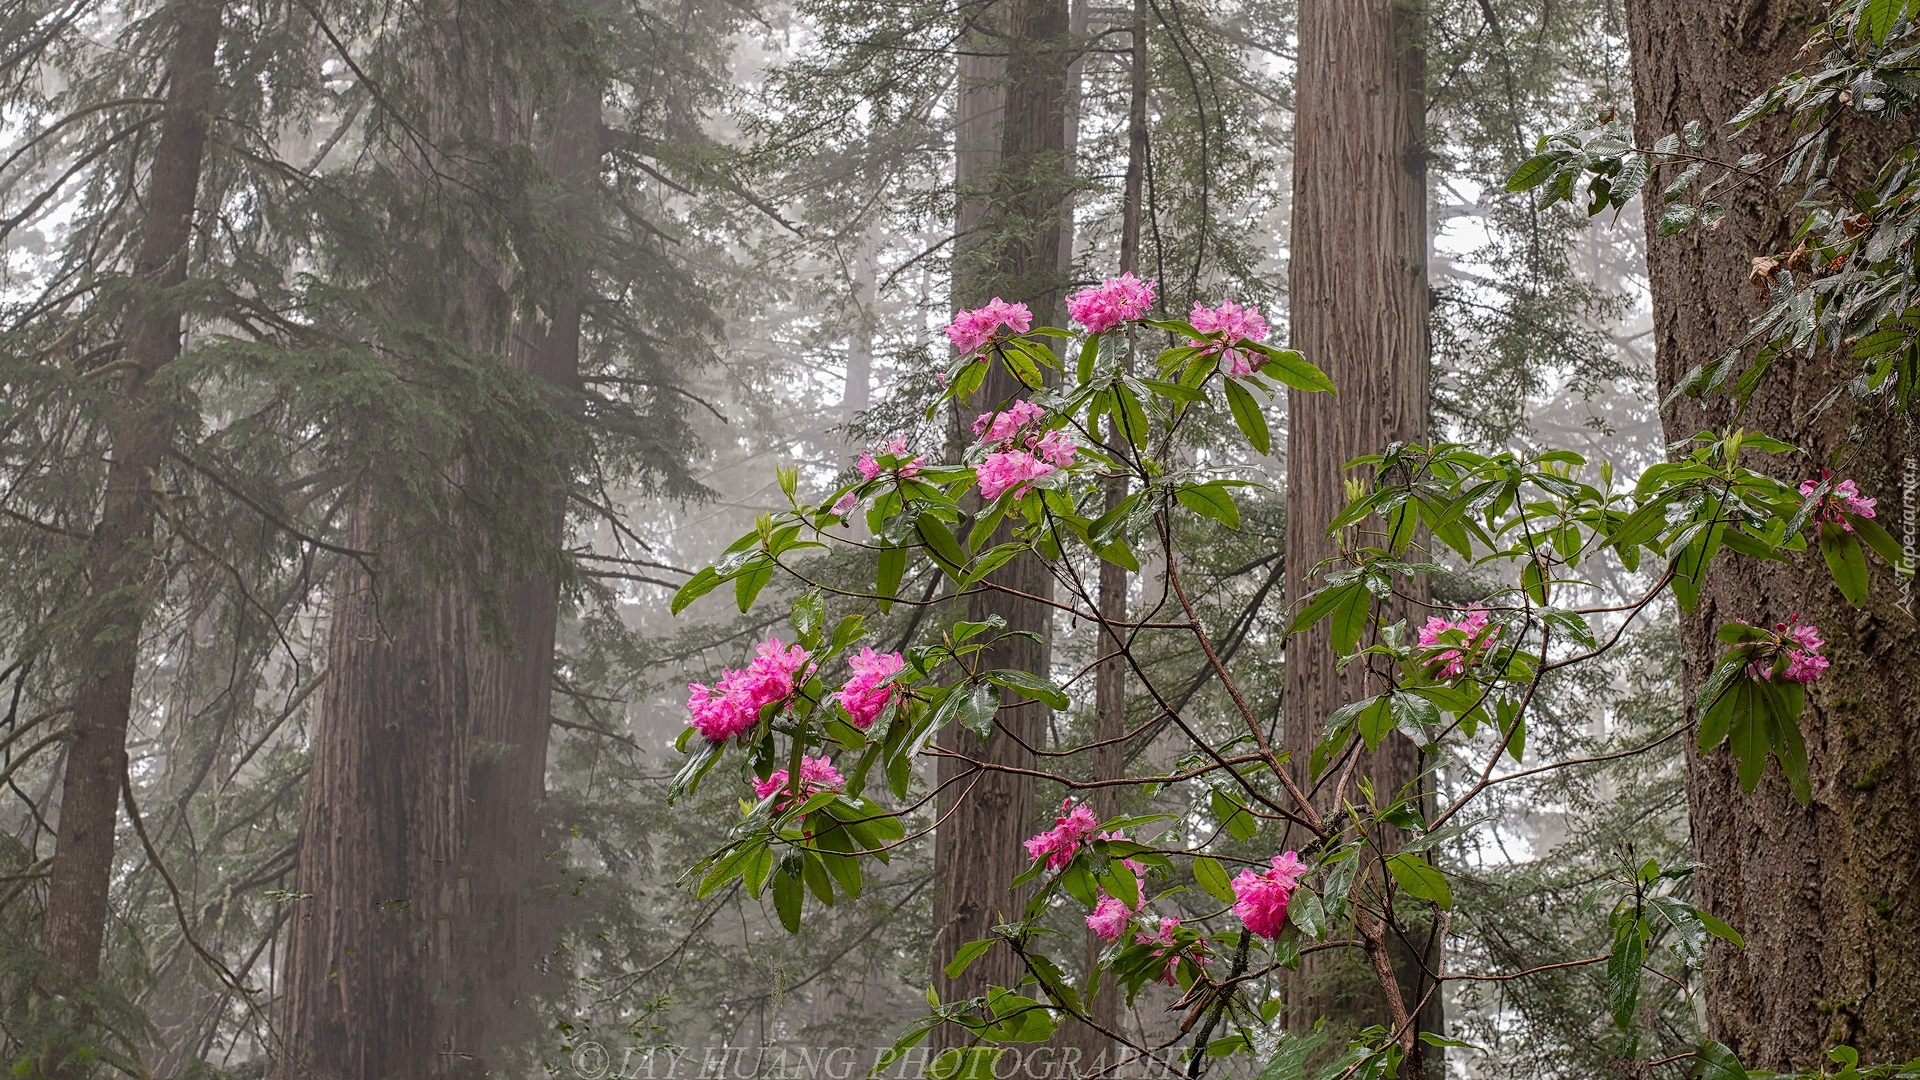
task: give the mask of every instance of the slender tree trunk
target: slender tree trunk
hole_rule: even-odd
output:
[[[538,904],[539,802],[544,792],[558,604],[555,582],[536,575],[504,581],[505,641],[492,641],[480,631],[481,597],[471,584],[422,587],[413,606],[383,606],[374,582],[356,570],[341,575],[329,638],[328,686],[314,740],[297,888],[313,894],[290,936],[281,1076],[350,1079],[480,1076],[499,1067],[490,1059],[499,1045],[526,1032],[531,1019],[519,1003],[550,930]],[[508,363],[567,391],[577,386],[584,270],[576,268],[545,288],[526,289],[528,309],[506,331],[496,268],[482,254],[460,251],[456,300],[415,304],[450,330],[466,328],[469,348],[504,351]],[[541,163],[563,188],[562,227],[581,233],[599,159],[600,94],[577,80],[561,89],[540,146]],[[527,138],[534,125],[529,104],[511,100],[505,83],[466,67],[474,59],[445,37],[433,46],[447,51],[438,111],[444,134],[480,126],[500,138]],[[526,526],[554,544],[563,530],[562,492],[528,507]],[[404,538],[364,536],[367,544],[404,552]]]
[[[1426,438],[1429,382],[1425,146],[1425,68],[1419,11],[1401,0],[1304,0],[1300,3],[1290,291],[1291,344],[1330,375],[1338,394],[1289,394],[1285,584],[1289,604],[1296,604],[1318,584],[1314,566],[1338,552],[1325,527],[1346,505],[1344,462],[1397,442]],[[1304,784],[1311,753],[1335,708],[1367,695],[1357,664],[1340,673],[1325,625],[1288,640],[1284,708],[1285,744]],[[1319,953],[1305,961],[1291,991],[1294,1020],[1305,1025],[1322,1015],[1359,1027],[1382,1021],[1377,984]],[[1362,767],[1384,798],[1416,780],[1423,765],[1416,744],[1396,733]],[[1385,613],[1388,621],[1421,614],[1401,604]],[[1409,991],[1419,964],[1405,957]]]
[[[990,109],[969,87],[967,57],[962,57],[959,235],[964,244],[955,253],[955,303],[971,307],[996,295],[1030,304],[1037,324],[1052,321],[1065,283],[1059,262],[1060,233],[1067,192],[1064,139],[1068,13],[1065,0],[1009,0],[1006,10],[1005,105],[999,123],[999,148],[983,207],[972,193],[980,187],[979,133],[965,126]],[[966,764],[942,758],[940,780],[963,777],[948,791],[965,795],[936,833],[938,969],[961,944],[990,936],[991,927],[1016,915],[1023,901],[1010,886],[1026,859],[1021,843],[1031,833],[1035,815],[1032,779],[1005,773],[973,772]],[[986,592],[969,600],[969,618],[1003,617],[1009,630],[1029,630],[1040,639],[1012,638],[988,652],[987,664],[1045,673],[1049,670],[1051,619],[1047,605]],[[1046,707],[1030,702],[1000,710],[994,735],[984,743],[958,727],[944,734],[944,746],[979,760],[1026,765],[1045,735]],[[936,984],[944,1001],[982,993],[987,985],[1013,986],[1023,972],[1011,950],[995,949],[956,980],[937,972]],[[1050,597],[1053,583],[1046,565],[1036,557],[1015,558],[990,576],[991,581],[1033,596]],[[1024,394],[1024,389],[997,364],[986,380],[978,402],[983,412]],[[960,1044],[959,1031],[945,1025],[936,1036],[941,1049]],[[993,542],[1005,539],[1005,525]]]
[[[43,952],[56,971],[48,991],[61,993],[98,978],[107,917],[116,819],[127,762],[125,746],[152,567],[157,494],[152,480],[167,447],[167,417],[149,389],[154,376],[181,354],[181,314],[177,300],[164,295],[186,281],[194,214],[217,87],[216,57],[224,5],[223,0],[194,0],[181,4],[168,75],[166,109],[155,151],[135,271],[140,291],[126,318],[126,369],[107,422],[112,447],[100,519],[86,549],[86,610],[73,662],[79,681],[60,803],[57,850],[51,867]]]
[[[1773,769],[1751,796],[1740,791],[1728,751],[1698,752],[1689,739],[1687,774],[1699,903],[1745,935],[1744,951],[1715,941],[1709,953],[1705,1001],[1709,1035],[1731,1047],[1748,1068],[1787,1071],[1814,1065],[1826,1047],[1847,1043],[1875,1062],[1904,1061],[1920,1055],[1920,725],[1920,634],[1890,570],[1874,562],[1869,602],[1858,612],[1846,605],[1817,554],[1790,567],[1738,558],[1715,565],[1693,615],[1681,619],[1683,677],[1689,701],[1721,650],[1713,631],[1729,619],[1770,624],[1798,614],[1827,638],[1833,665],[1810,690],[1801,722],[1808,749],[1813,805],[1801,808]],[[1722,125],[1753,96],[1791,69],[1821,7],[1811,0],[1739,7],[1736,14],[1673,0],[1632,0],[1627,4],[1637,139],[1645,145],[1698,119],[1712,132],[1703,153],[1721,158],[1784,146],[1785,126],[1774,123],[1733,144]],[[1857,362],[1823,352],[1813,357],[1784,353],[1736,420],[1724,398],[1703,403],[1682,396],[1662,411],[1668,440],[1737,424],[1791,441],[1810,451],[1811,459],[1757,455],[1748,464],[1795,483],[1827,464],[1879,499],[1881,516],[1897,518],[1911,504],[1916,444],[1911,420],[1847,398],[1809,421],[1814,405],[1858,373]],[[1751,259],[1791,248],[1794,193],[1760,182],[1725,193],[1726,216],[1718,228],[1660,238],[1648,213],[1648,256],[1659,390],[1663,399],[1684,372],[1737,344],[1767,301],[1747,280]],[[1878,120],[1856,133],[1836,184],[1848,190],[1870,177],[1859,172],[1905,139]]]
[[[1146,0],[1134,0],[1131,25],[1130,86],[1127,163],[1123,183],[1119,268],[1122,273],[1138,272],[1147,145],[1148,68]],[[1119,653],[1120,644],[1108,634],[1095,644],[1103,655],[1095,668],[1093,779],[1102,780],[1121,779],[1126,768],[1126,659]],[[1109,626],[1127,620],[1130,576],[1124,568],[1102,559],[1099,566],[1098,611]],[[1109,978],[1089,1002],[1089,1017],[1108,1030],[1115,1030],[1118,1019],[1118,989]],[[1097,815],[1103,820],[1121,812],[1119,788],[1095,788],[1091,800]],[[1112,511],[1126,498],[1127,480],[1117,477],[1105,482],[1106,509]],[[1089,971],[1093,967],[1103,944],[1089,931],[1087,946]],[[1097,1062],[1100,1051],[1113,1048],[1104,1038],[1097,1046],[1089,1045],[1090,1059]],[[1126,439],[1116,423],[1110,428],[1109,441],[1119,444]],[[1131,368],[1131,350],[1135,344],[1130,335],[1123,364]]]

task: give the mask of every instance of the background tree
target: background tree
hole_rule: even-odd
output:
[[[1291,345],[1323,366],[1339,390],[1337,396],[1291,391],[1288,397],[1286,595],[1295,606],[1318,585],[1321,564],[1340,554],[1326,527],[1349,503],[1347,462],[1386,444],[1424,440],[1429,406],[1425,58],[1420,10],[1395,0],[1357,4],[1302,1],[1300,15],[1289,296]],[[1336,709],[1373,692],[1365,667],[1337,670],[1327,630],[1297,634],[1288,642],[1285,705],[1285,741],[1303,783],[1311,785],[1305,767]],[[1363,771],[1382,800],[1425,783],[1420,749],[1397,734],[1367,758]],[[1305,963],[1294,1017],[1343,1016],[1359,1027],[1378,1020],[1360,1006],[1327,1008],[1332,1002],[1373,1000],[1337,989],[1338,973],[1311,960]],[[1407,618],[1410,632],[1426,617],[1425,592],[1400,595],[1388,619]],[[1421,1000],[1427,988],[1413,959],[1401,959],[1412,1000]],[[1436,1028],[1438,997],[1424,1023]]]

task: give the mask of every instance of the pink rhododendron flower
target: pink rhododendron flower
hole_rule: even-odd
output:
[[[1054,430],[1044,433],[1034,446],[1035,451],[1049,463],[1059,468],[1068,468],[1073,465],[1078,448],[1068,433],[1062,430]]]
[[[1109,895],[1103,895],[1099,900],[1094,911],[1085,918],[1086,926],[1101,939],[1107,941],[1118,941],[1124,934],[1134,913],[1121,900]]]
[[[1439,665],[1437,676],[1442,679],[1451,679],[1463,673],[1473,654],[1499,633],[1502,628],[1497,624],[1489,624],[1489,613],[1484,609],[1476,607],[1460,620],[1452,621],[1431,615],[1418,633],[1419,645],[1430,648],[1443,645],[1440,636],[1449,631],[1460,631],[1467,639],[1467,648],[1445,648],[1435,656],[1429,659],[1427,663]]]
[[[1307,868],[1292,850],[1270,859],[1271,870],[1260,873],[1245,869],[1234,879],[1232,886],[1236,896],[1234,911],[1249,931],[1258,936],[1271,940],[1277,937],[1284,926],[1290,897]]]
[[[1017,334],[1027,332],[1032,326],[1032,315],[1025,303],[1008,304],[996,296],[986,305],[980,308],[956,313],[946,332],[957,351],[968,354],[977,353],[989,342],[999,327],[1004,326]]]
[[[1874,518],[1877,499],[1862,497],[1854,480],[1848,479],[1833,485],[1821,498],[1813,513],[1817,519],[1841,524],[1846,531],[1853,531],[1852,526],[1842,514],[1850,514],[1864,518]],[[1810,479],[1803,482],[1798,489],[1801,496],[1810,498],[1821,484],[1831,480],[1832,471],[1823,469],[1820,479]]]
[[[844,518],[858,506],[858,499],[851,490],[842,494],[830,508],[830,513],[835,516]]]
[[[859,654],[847,658],[854,674],[837,694],[839,702],[847,712],[854,726],[862,731],[868,730],[891,698],[893,687],[882,683],[905,667],[901,653],[878,653],[869,647],[863,647]]]
[[[1049,869],[1058,869],[1070,862],[1081,842],[1098,830],[1099,823],[1090,807],[1083,803],[1077,804],[1070,798],[1063,800],[1060,814],[1053,828],[1023,841],[1031,860],[1046,858]]]
[[[1055,471],[1055,466],[1040,461],[1026,451],[993,452],[976,468],[981,496],[988,501],[994,500],[1009,489],[1019,488],[1022,495],[1031,483]]]
[[[1166,957],[1167,963],[1158,980],[1170,986],[1178,986],[1177,971],[1182,956],[1177,953],[1178,945],[1172,934],[1181,926],[1181,919],[1162,916],[1159,920],[1157,933],[1138,932],[1133,943],[1137,945],[1159,946],[1151,951],[1154,958]],[[1213,959],[1204,953],[1205,942],[1196,942],[1192,954],[1183,958],[1198,965],[1210,965]]]
[[[1830,665],[1830,659],[1817,653],[1825,644],[1814,625],[1798,623],[1799,614],[1795,613],[1788,622],[1774,624],[1779,648],[1768,658],[1753,661],[1748,668],[1748,674],[1753,678],[1771,681],[1774,658],[1783,653],[1787,659],[1787,665],[1778,677],[1784,681],[1806,684],[1816,681]]]
[[[1120,277],[1106,280],[1099,286],[1083,290],[1068,297],[1067,304],[1070,318],[1097,334],[1129,321],[1143,317],[1150,308],[1155,297],[1156,287],[1155,282],[1138,280],[1130,271]]]
[[[1233,344],[1243,339],[1264,342],[1270,331],[1257,306],[1243,308],[1230,301],[1224,302],[1216,309],[1208,309],[1196,301],[1188,320],[1195,329],[1205,334],[1223,334],[1224,341],[1189,340],[1189,344],[1207,351],[1222,351],[1232,376],[1249,376],[1265,362],[1266,356],[1249,350],[1231,348]]]
[[[855,464],[864,481],[872,481],[885,470],[876,458],[874,450],[864,450]],[[877,450],[880,455],[901,458],[909,456],[904,436],[894,439]],[[896,471],[902,478],[911,478],[919,472],[922,462],[922,458],[914,457],[897,467]]]
[[[972,424],[972,431],[982,445],[1003,443],[1011,439],[1023,428],[1044,419],[1045,410],[1035,403],[1025,400],[1016,400],[1004,411],[980,414]]]
[[[802,754],[800,796],[802,800],[821,790],[839,790],[845,782],[827,757],[815,757]],[[771,774],[767,779],[756,781],[754,786],[757,797],[763,800],[789,787],[789,776],[788,769],[782,768]],[[792,799],[784,799],[775,805],[777,810],[784,810]]]
[[[756,656],[745,670],[725,670],[714,688],[698,682],[689,684],[688,705],[692,726],[711,742],[719,743],[750,730],[758,723],[760,711],[764,706],[784,699],[793,692],[796,674],[806,663],[809,653],[798,645],[784,646],[777,637],[771,637],[758,646]]]

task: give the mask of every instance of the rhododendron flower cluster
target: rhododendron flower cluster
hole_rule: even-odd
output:
[[[1269,870],[1260,873],[1250,870],[1243,871],[1231,882],[1236,898],[1234,910],[1248,930],[1259,937],[1271,940],[1278,937],[1285,923],[1290,897],[1307,868],[1292,850],[1271,858]]]
[[[836,695],[855,727],[862,731],[869,729],[892,696],[893,686],[882,684],[905,666],[901,653],[879,653],[869,647],[863,647],[859,653],[847,659],[854,674]]]
[[[1045,857],[1049,869],[1058,869],[1068,864],[1083,841],[1098,830],[1099,822],[1090,807],[1083,803],[1077,804],[1070,798],[1064,800],[1054,827],[1023,842],[1031,859],[1036,861]]]
[[[1100,286],[1083,290],[1067,298],[1069,317],[1094,333],[1102,333],[1123,323],[1143,317],[1150,308],[1157,292],[1155,282],[1138,280],[1130,271],[1120,277],[1104,281]]]
[[[1036,480],[1074,464],[1078,448],[1069,435],[1061,430],[1040,432],[1036,430],[1046,411],[1029,401],[1018,400],[1002,411],[980,414],[971,427],[982,446],[996,446],[976,469],[983,499],[994,500],[1009,489],[1023,489]]]
[[[1004,326],[1016,334],[1025,333],[1032,327],[1032,314],[1025,303],[1008,304],[997,296],[981,308],[957,312],[946,331],[950,340],[958,351],[969,355],[979,353],[991,339],[999,327]]]
[[[1833,485],[1821,498],[1814,512],[1819,520],[1841,524],[1845,530],[1850,532],[1854,529],[1842,514],[1850,514],[1864,518],[1874,518],[1877,499],[1861,496],[1854,480],[1848,479]],[[1801,497],[1811,497],[1821,484],[1829,482],[1832,476],[1831,470],[1822,470],[1821,478],[1805,480],[1798,488]]]
[[[802,759],[800,785],[800,796],[802,800],[821,790],[839,790],[845,782],[827,757],[815,757],[803,754]],[[789,787],[790,775],[788,769],[782,768],[772,773],[767,779],[756,781],[754,787],[757,797],[763,800]],[[784,810],[791,800],[784,799],[776,804],[776,809]]]
[[[1188,320],[1193,327],[1204,334],[1223,333],[1224,341],[1189,340],[1189,344],[1207,351],[1222,351],[1231,375],[1242,377],[1250,375],[1266,361],[1265,355],[1249,350],[1231,348],[1232,344],[1242,339],[1258,342],[1264,342],[1270,331],[1257,306],[1241,307],[1230,301],[1224,302],[1217,308],[1208,309],[1196,301]]]
[[[1107,941],[1117,941],[1123,936],[1134,913],[1124,902],[1110,895],[1102,895],[1096,905],[1094,911],[1085,918],[1086,926],[1101,939]]]
[[[1449,680],[1462,674],[1473,653],[1498,634],[1501,628],[1498,624],[1490,624],[1488,611],[1476,607],[1468,612],[1464,618],[1454,621],[1431,615],[1418,633],[1419,645],[1430,648],[1441,644],[1441,636],[1449,631],[1460,631],[1467,638],[1467,648],[1445,648],[1428,662],[1439,665],[1437,677]]]
[[[1167,958],[1167,963],[1160,977],[1160,981],[1171,986],[1178,986],[1176,974],[1180,956],[1172,955],[1179,947],[1172,934],[1182,925],[1179,918],[1162,916],[1159,920],[1157,933],[1151,934],[1144,932],[1136,933],[1135,945],[1159,946],[1152,951],[1153,958]],[[1204,953],[1205,942],[1197,942],[1194,950],[1187,958],[1198,965],[1210,965],[1213,959]]]
[[[714,688],[699,682],[690,683],[687,706],[691,714],[691,725],[709,741],[717,744],[751,730],[758,722],[761,708],[788,697],[794,690],[796,675],[806,664],[810,654],[798,645],[784,646],[777,637],[771,637],[758,646],[756,656],[745,670],[725,670]]]
[[[1787,665],[1779,676],[1781,680],[1804,684],[1815,682],[1830,665],[1830,659],[1817,653],[1825,644],[1816,626],[1798,624],[1799,616],[1797,612],[1788,622],[1775,624],[1775,632],[1787,658]],[[1749,673],[1753,678],[1771,681],[1773,663],[1770,659],[1766,661],[1756,661],[1749,666]]]
[[[877,460],[873,450],[864,450],[855,464],[864,481],[873,481],[884,470]],[[905,459],[909,454],[904,436],[895,438],[878,450],[879,455]],[[918,475],[923,459],[914,457],[897,467],[897,474],[905,479]]]

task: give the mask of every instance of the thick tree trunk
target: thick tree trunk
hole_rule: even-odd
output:
[[[1876,1062],[1920,1057],[1920,821],[1920,635],[1890,571],[1875,562],[1869,601],[1861,612],[1847,607],[1817,553],[1792,568],[1735,558],[1714,568],[1693,615],[1681,618],[1683,673],[1689,701],[1720,650],[1713,630],[1725,621],[1780,622],[1797,613],[1826,636],[1834,665],[1810,690],[1802,725],[1808,747],[1813,803],[1803,809],[1774,769],[1751,796],[1740,791],[1729,752],[1689,750],[1687,776],[1700,903],[1746,936],[1744,951],[1715,941],[1709,954],[1706,1007],[1709,1035],[1731,1047],[1747,1067],[1786,1071],[1815,1064],[1824,1048],[1844,1042]],[[1785,136],[1777,124],[1731,146],[1722,124],[1756,94],[1790,69],[1821,7],[1810,0],[1729,7],[1666,0],[1629,0],[1627,14],[1633,62],[1636,139],[1645,145],[1698,119],[1713,133],[1703,153],[1729,159],[1751,149],[1777,150]],[[1663,399],[1684,372],[1737,344],[1766,300],[1747,280],[1751,259],[1790,247],[1792,193],[1761,182],[1725,193],[1726,216],[1717,229],[1658,237],[1656,212],[1646,214],[1658,384]],[[1735,424],[1796,442],[1810,457],[1747,462],[1795,483],[1828,464],[1880,501],[1883,518],[1902,513],[1903,465],[1919,452],[1909,419],[1857,407],[1849,396],[1809,423],[1812,407],[1858,372],[1856,362],[1826,355],[1782,355],[1736,422],[1724,400],[1679,399],[1662,410],[1668,440]],[[1861,132],[1869,143],[1848,152],[1856,169],[1890,147],[1889,133]],[[1855,424],[1862,441],[1846,445]]]
[[[1397,442],[1426,438],[1429,388],[1424,59],[1419,12],[1400,0],[1303,0],[1300,5],[1290,290],[1291,345],[1326,371],[1338,388],[1337,396],[1294,391],[1289,395],[1285,585],[1288,602],[1295,605],[1318,584],[1314,566],[1338,552],[1325,527],[1346,505],[1344,462]],[[1283,738],[1301,779],[1331,712],[1366,695],[1358,664],[1339,673],[1325,624],[1288,640]],[[1365,974],[1351,984],[1334,963],[1308,958],[1292,991],[1293,1017],[1302,1024],[1324,1015],[1359,1027],[1384,1020],[1378,989]],[[1362,767],[1385,798],[1415,780],[1423,764],[1413,742],[1394,734]],[[1387,611],[1388,620],[1425,614],[1401,604]],[[1410,990],[1419,965],[1404,957]]]
[[[1030,304],[1037,324],[1051,322],[1065,285],[1058,254],[1066,192],[1064,137],[1068,14],[1065,0],[1010,0],[1005,13],[1007,52],[997,162],[984,162],[977,130],[964,126],[991,112],[988,83],[968,92],[970,59],[962,56],[959,237],[955,258],[955,304],[972,307],[995,295]],[[1027,860],[1021,842],[1034,831],[1035,811],[1032,779],[1005,773],[979,772],[952,785],[944,806],[960,798],[936,834],[936,969],[962,944],[989,936],[992,925],[1016,916],[1023,901],[1010,885]],[[1046,673],[1050,665],[1050,609],[1044,604],[986,592],[969,601],[969,619],[1000,615],[1010,630],[1030,630],[1041,639],[1013,638],[991,650],[987,664]],[[943,735],[943,746],[978,760],[1025,766],[1045,737],[1046,707],[1031,702],[999,711],[996,732],[985,742],[957,727]],[[936,970],[936,985],[944,1001],[982,993],[987,985],[1012,986],[1024,972],[1010,949],[995,949],[955,980]],[[1031,596],[1050,597],[1053,581],[1043,561],[1023,556],[1001,567],[989,580]],[[1024,388],[996,364],[977,399],[982,412],[1024,395]],[[942,782],[968,775],[968,764],[943,757],[938,773]],[[964,1043],[959,1029],[947,1026],[935,1035],[941,1049]],[[989,165],[992,171],[983,208],[969,192]]]
[[[315,737],[297,888],[313,895],[290,937],[281,1076],[349,1079],[483,1076],[497,1047],[530,1030],[520,999],[550,935],[537,895],[540,844],[538,806],[544,792],[558,604],[555,582],[538,576],[505,581],[506,641],[488,641],[480,631],[480,597],[471,585],[427,589],[416,607],[383,610],[370,580],[356,571],[343,575],[330,633],[328,687]],[[544,290],[533,290],[505,341],[489,341],[485,328],[500,323],[483,267],[467,268],[476,283],[444,318],[448,328],[469,326],[470,347],[503,348],[509,363],[564,390],[577,387],[584,271],[577,268]],[[596,87],[575,81],[560,93],[539,150],[544,167],[563,186],[561,225],[579,235],[599,162],[600,96]],[[464,106],[512,117],[500,135],[523,138],[531,126],[525,105],[506,103],[504,86],[481,80]],[[557,544],[564,525],[560,492],[528,508],[527,527]]]
[[[57,848],[51,869],[42,951],[56,970],[58,983],[45,989],[60,993],[98,977],[106,922],[117,814],[126,768],[126,740],[152,566],[157,494],[152,480],[166,449],[166,421],[150,394],[151,379],[181,351],[181,315],[177,303],[163,294],[186,281],[193,220],[217,85],[216,57],[224,5],[223,0],[193,0],[182,5],[169,69],[166,111],[153,159],[147,209],[135,269],[141,292],[127,316],[126,369],[108,419],[111,449],[101,516],[86,550],[86,612],[72,662],[78,683],[60,805]]]

